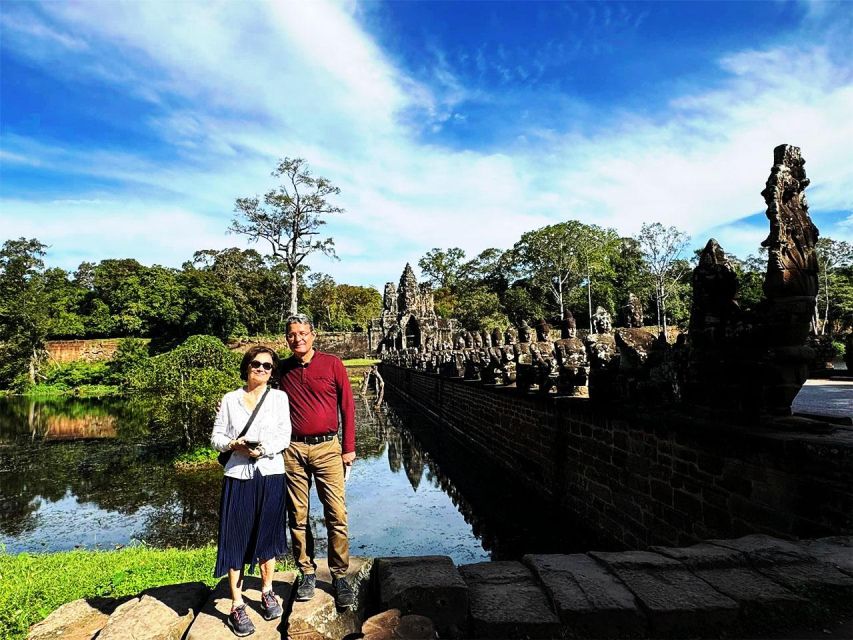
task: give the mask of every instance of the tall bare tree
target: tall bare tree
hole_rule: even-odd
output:
[[[838,268],[850,266],[853,261],[853,245],[845,241],[837,241],[827,237],[822,237],[817,242],[816,249],[819,271],[819,290],[815,305],[815,315],[812,325],[814,335],[824,335],[829,321],[830,308],[834,291],[832,290],[833,276]],[[820,317],[820,305],[822,301],[824,307],[823,318]]]
[[[673,226],[667,228],[657,222],[652,224],[644,223],[637,238],[643,253],[645,262],[655,286],[655,296],[657,312],[657,324],[666,334],[666,301],[676,285],[686,274],[689,266],[685,261],[678,259],[689,241],[689,236]]]
[[[285,157],[270,175],[282,179],[282,184],[276,189],[272,189],[263,196],[263,205],[258,197],[238,198],[235,205],[235,216],[228,231],[247,235],[255,242],[262,239],[270,243],[274,255],[281,259],[286,268],[290,281],[290,313],[297,313],[298,278],[300,265],[308,255],[317,251],[333,259],[337,259],[332,238],[318,239],[322,225],[327,224],[323,217],[332,214],[343,213],[344,209],[329,203],[328,197],[340,195],[340,189],[323,177],[313,177],[304,159]]]

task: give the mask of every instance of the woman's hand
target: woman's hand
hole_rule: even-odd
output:
[[[241,453],[245,455],[251,456],[253,450],[248,447],[245,443],[245,438],[239,438],[241,439],[231,441],[231,449],[232,451]]]

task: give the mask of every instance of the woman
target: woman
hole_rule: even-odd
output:
[[[220,520],[215,577],[228,574],[233,604],[227,621],[236,636],[247,636],[256,629],[248,616],[242,597],[243,566],[250,564],[250,573],[259,560],[262,583],[261,611],[265,619],[271,620],[282,615],[282,608],[271,589],[276,557],[286,551],[284,463],[281,453],[290,443],[291,427],[288,398],[283,391],[269,389],[268,382],[278,369],[278,356],[271,348],[256,345],[246,352],[240,366],[241,377],[246,383],[244,387],[225,394],[216,417],[211,438],[211,445],[220,452],[231,451],[231,455],[225,466],[220,508]],[[240,436],[248,423],[248,431]]]

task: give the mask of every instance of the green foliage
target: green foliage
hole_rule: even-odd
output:
[[[196,467],[206,467],[218,463],[217,459],[219,452],[208,446],[202,445],[181,453],[173,459],[174,466],[184,469],[190,469]]]
[[[144,393],[152,398],[151,415],[154,424],[163,429],[180,431],[183,435],[186,446],[191,447],[209,439],[216,408],[224,393],[239,387],[242,383],[239,377],[239,356],[226,348],[219,339],[209,336],[191,336],[182,344],[170,352],[149,358],[139,367],[132,370],[127,383],[130,389]]]
[[[137,338],[125,338],[120,341],[115,352],[108,363],[108,379],[112,385],[127,385],[131,376],[136,369],[145,365],[149,357],[149,349],[147,340]]]
[[[73,389],[85,385],[101,385],[108,381],[109,373],[109,368],[106,362],[92,362],[76,361],[52,366],[43,371],[44,383],[60,388]]]
[[[318,273],[308,277],[309,286],[303,296],[304,308],[308,310],[316,327],[321,330],[334,331],[350,331],[355,330],[366,331],[371,319],[378,317],[381,312],[382,298],[375,288],[337,284],[332,277],[326,274]]]
[[[7,240],[0,250],[0,387],[21,388],[32,380],[21,372],[29,372],[31,365],[39,356],[48,332],[49,320],[48,316],[49,300],[45,292],[45,282],[43,277],[45,245],[35,239]]]

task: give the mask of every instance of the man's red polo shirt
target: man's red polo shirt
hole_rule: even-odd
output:
[[[340,359],[335,356],[315,350],[313,357],[308,364],[304,365],[293,356],[282,362],[281,389],[287,393],[289,400],[293,434],[300,436],[324,435],[338,431],[338,408],[340,408],[342,431],[342,453],[355,452],[354,402],[350,383],[344,366]]]

